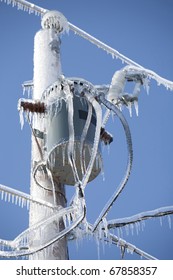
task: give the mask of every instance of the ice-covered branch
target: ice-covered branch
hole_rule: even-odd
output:
[[[165,216],[173,214],[173,206],[166,206],[168,207],[163,207],[148,211],[142,212],[138,214],[128,217],[117,219],[112,220],[108,221],[108,226],[107,224],[108,229],[119,227],[121,227],[125,226],[129,224],[133,224],[139,222],[140,222],[143,220]]]
[[[14,189],[0,184],[1,200],[3,200],[17,204],[22,207],[25,206],[27,206],[28,209],[30,202],[35,203],[41,206],[46,207],[50,209],[54,209],[55,208],[54,205],[48,202],[38,199],[33,198],[31,195],[25,193]]]

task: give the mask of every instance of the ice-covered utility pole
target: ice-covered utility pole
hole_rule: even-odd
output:
[[[125,252],[135,253],[147,259],[157,259],[116,235],[111,233],[111,229],[121,230],[124,226],[127,232],[130,225],[133,233],[133,224],[138,232],[140,223],[147,219],[167,216],[171,228],[171,216],[173,212],[173,206],[163,207],[148,211],[142,212],[132,216],[118,219],[107,220],[108,213],[124,189],[131,173],[133,158],[132,138],[129,126],[122,112],[123,107],[128,108],[131,117],[133,105],[138,116],[138,99],[142,85],[148,93],[149,87],[149,80],[153,79],[168,89],[173,90],[173,82],[160,77],[157,73],[143,67],[74,25],[68,22],[60,12],[47,10],[25,0],[0,0],[19,9],[42,16],[42,29],[36,33],[34,44],[34,73],[33,81],[28,81],[23,84],[25,90],[33,92],[32,100],[20,98],[18,106],[20,114],[21,125],[23,125],[23,112],[30,125],[32,136],[31,177],[30,195],[0,184],[0,197],[6,201],[11,202],[22,207],[26,205],[29,210],[29,227],[12,240],[0,239],[0,257],[24,257],[28,255],[30,259],[39,260],[68,260],[68,249],[67,242],[89,235],[96,238],[98,245],[100,241],[117,245],[120,249],[123,259]],[[125,62],[126,66],[115,72],[110,85],[93,85],[82,78],[67,78],[61,74],[60,51],[60,34],[69,29],[108,53]],[[101,140],[107,146],[113,141],[113,137],[105,128],[111,112],[119,118],[125,133],[128,154],[126,167],[124,175],[120,183],[111,196],[93,225],[88,222],[86,213],[87,209],[85,198],[85,190],[87,183],[95,179],[102,170]],[[65,189],[63,184],[75,186],[75,193],[67,207]],[[126,92],[126,82],[133,82],[134,88],[130,94]],[[101,115],[106,109],[103,119]]]
[[[49,86],[57,80],[61,74],[60,51],[60,40],[59,35],[63,30],[64,32],[66,20],[63,15],[55,11],[50,11],[43,16],[42,21],[42,29],[36,33],[34,43],[34,72],[33,83],[34,87],[33,92],[33,99],[39,101],[40,101],[45,90]],[[44,160],[44,138],[46,137],[47,127],[43,125],[44,121],[44,115],[37,112],[36,111],[32,126],[33,133],[32,138],[31,182],[30,193],[33,197],[54,204],[58,207],[66,207],[66,202],[64,186],[58,182],[58,179],[50,174],[43,164]],[[46,249],[36,253],[31,256],[32,259],[49,259],[53,260],[62,259],[68,259],[68,252],[66,239],[64,236],[60,241],[56,242]],[[64,226],[62,220],[58,223],[52,223],[44,233],[40,233],[39,228],[35,233],[30,243],[30,249],[33,249],[47,242],[52,234],[59,231]],[[40,212],[34,203],[31,203],[30,207],[29,222],[30,227],[39,222],[46,219],[51,213],[43,208]]]

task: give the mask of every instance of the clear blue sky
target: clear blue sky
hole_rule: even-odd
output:
[[[33,0],[34,3],[48,9],[58,10],[64,14],[70,22],[83,29],[145,67],[153,70],[165,78],[173,80],[173,54],[172,50],[173,40],[172,34],[173,18],[173,0],[109,0],[105,1],[93,0],[82,1],[78,0],[69,1],[65,0]],[[134,162],[131,177],[125,189],[109,213],[108,219],[117,218],[128,216],[144,211],[173,204],[173,128],[172,124],[173,116],[172,104],[173,100],[173,92],[168,91],[162,86],[157,86],[156,81],[151,81],[149,96],[142,90],[139,100],[139,118],[134,113],[131,119],[126,109],[124,113],[129,123],[132,135],[134,151]],[[30,175],[30,130],[27,123],[21,132],[17,107],[18,99],[22,97],[22,89],[21,84],[25,81],[33,78],[33,41],[35,33],[40,29],[40,18],[24,12],[0,2],[0,94],[1,98],[0,113],[0,183],[20,190],[29,193]],[[118,60],[113,60],[112,57],[70,31],[69,35],[63,35],[61,48],[63,75],[81,77],[95,84],[109,84],[115,71],[125,66]],[[125,170],[127,153],[125,143],[125,138],[123,130],[117,119],[113,123],[111,118],[107,128],[114,136],[114,141],[111,145],[109,156],[106,147],[103,152],[105,176],[105,182],[100,175],[93,183],[89,184],[86,190],[87,208],[87,215],[89,222],[94,222],[104,205],[119,183]],[[161,225],[159,219],[146,221],[144,230],[134,234],[123,232],[123,238],[149,253],[160,259],[173,259],[173,217],[171,217],[172,223],[171,230],[166,216]],[[0,201],[0,238],[7,239],[13,239],[28,226],[28,213],[26,209],[22,209],[6,202]],[[76,246],[76,242],[69,244],[70,259],[98,259],[96,241],[85,239]],[[119,249],[114,246],[105,245],[104,251],[100,247],[101,259],[120,259]],[[137,255],[126,254],[125,259],[139,259]]]

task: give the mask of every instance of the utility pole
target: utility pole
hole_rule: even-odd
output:
[[[59,35],[65,28],[66,19],[62,14],[56,11],[50,11],[43,16],[41,24],[42,25],[42,29],[36,33],[34,41],[34,72],[33,83],[34,87],[33,92],[33,100],[40,101],[46,88],[56,81],[57,81],[61,74],[60,51],[60,40]],[[51,203],[58,207],[66,207],[65,189],[63,184],[61,184],[55,176],[52,176],[52,180],[45,169],[37,166],[44,161],[44,155],[45,151],[44,142],[44,138],[47,132],[43,125],[44,117],[42,114],[38,114],[34,119],[32,126],[32,139],[31,180],[30,194],[34,197]],[[32,255],[30,258],[35,259],[57,260],[62,259],[68,259],[68,251],[66,238],[64,237],[47,248]],[[53,223],[47,227],[43,233],[38,230],[34,234],[33,238],[30,242],[30,248],[33,248],[45,243],[52,235],[52,233],[57,233],[63,226],[63,220],[58,223],[51,222]],[[30,227],[35,224],[48,218],[51,213],[48,213],[44,207],[40,208],[31,203],[29,217],[29,225]],[[37,171],[34,178],[33,174],[34,171],[37,167]],[[53,189],[52,185],[53,183],[55,192],[53,194]]]
[[[120,248],[123,259],[126,250],[131,253],[135,253],[147,259],[157,259],[154,257],[114,234],[109,230],[127,227],[127,231],[135,226],[138,233],[140,221],[168,215],[170,227],[171,225],[170,216],[173,212],[173,205],[139,213],[129,217],[107,220],[107,215],[126,185],[131,172],[133,157],[132,139],[129,125],[121,111],[123,107],[127,107],[131,116],[133,104],[138,116],[138,99],[142,84],[147,91],[149,87],[149,80],[153,79],[168,89],[173,90],[173,82],[160,77],[157,73],[143,67],[74,25],[68,22],[62,14],[56,11],[49,11],[24,0],[4,0],[6,4],[11,4],[19,9],[42,16],[42,29],[35,35],[34,50],[34,73],[33,82],[25,83],[25,87],[33,86],[33,100],[19,100],[19,105],[21,124],[23,124],[23,111],[26,111],[26,116],[31,127],[32,135],[31,182],[30,195],[9,187],[0,184],[1,199],[23,206],[30,206],[29,219],[29,227],[18,235],[14,240],[0,239],[0,257],[16,257],[27,256],[31,259],[38,260],[68,260],[68,249],[66,235],[70,241],[85,236],[96,236],[97,242],[101,240],[107,243],[115,244]],[[100,146],[100,140],[109,145],[113,140],[112,135],[107,132],[105,127],[111,112],[119,118],[125,132],[128,155],[126,169],[123,177],[93,225],[87,221],[86,213],[87,209],[85,198],[85,188],[88,182],[92,181],[99,175],[102,165],[102,158]],[[115,72],[110,85],[93,85],[89,82],[80,78],[66,78],[61,74],[60,53],[60,34],[68,28],[113,56],[127,63],[125,67]],[[71,200],[70,206],[67,207],[64,184],[75,186],[75,193]],[[133,92],[127,93],[125,89],[126,81],[135,83]],[[102,108],[106,109],[102,120]]]

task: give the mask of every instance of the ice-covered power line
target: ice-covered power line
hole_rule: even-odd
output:
[[[34,14],[39,16],[42,15],[47,12],[47,10],[36,5],[24,0],[0,0],[2,2],[6,3],[8,5],[12,5],[12,7],[17,7],[18,10],[20,10],[28,12],[29,14],[34,13]]]
[[[29,208],[29,204],[32,203],[34,203],[41,206],[46,207],[53,210],[54,209],[54,205],[48,202],[43,201],[39,199],[37,199],[30,195],[23,192],[17,190],[13,188],[8,187],[1,184],[0,183],[0,188],[1,200],[2,200],[6,201],[11,202],[18,205],[22,207],[27,206],[27,208]]]
[[[145,220],[153,218],[161,217],[171,215],[173,214],[173,206],[166,206],[168,207],[163,207],[148,211],[142,212],[138,214],[134,215],[130,217],[128,217],[117,219],[112,220],[108,221],[108,225],[106,226],[110,229],[111,228],[116,228],[125,226],[130,224],[134,224],[142,221]]]
[[[154,79],[157,83],[158,85],[162,85],[168,89],[173,91],[173,82],[162,77],[155,72],[142,66],[131,59],[120,53],[120,52],[104,43],[88,33],[69,22],[68,21],[68,26],[70,30],[71,30],[76,34],[82,37],[95,45],[103,50],[108,54],[109,54],[114,58],[120,59],[122,62],[134,67],[141,68],[144,72],[150,79]],[[2,2],[4,2],[13,6],[17,6],[18,9],[26,11],[30,13],[36,13],[34,14],[43,16],[48,10],[43,8],[24,0],[0,0]]]

